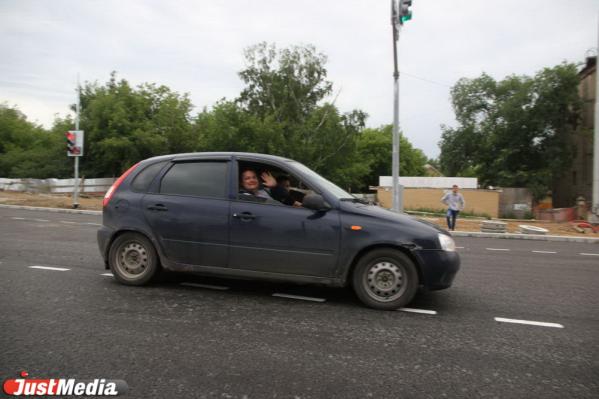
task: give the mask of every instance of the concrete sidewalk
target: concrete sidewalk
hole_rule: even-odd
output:
[[[473,237],[488,238],[513,239],[547,241],[575,242],[584,243],[594,243],[599,244],[599,237],[587,237],[569,236],[547,235],[518,234],[516,233],[492,233],[474,232],[452,231],[451,235],[455,237]]]

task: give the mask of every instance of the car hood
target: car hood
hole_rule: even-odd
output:
[[[393,211],[374,205],[367,205],[362,203],[346,201],[341,201],[341,207],[343,211],[383,220],[404,226],[410,226],[422,228],[430,230],[431,233],[441,233],[449,235],[447,231],[443,229],[439,226],[431,222],[414,217],[404,213],[393,212]]]

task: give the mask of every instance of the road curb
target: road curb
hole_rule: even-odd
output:
[[[0,208],[17,209],[30,210],[45,211],[59,213],[81,214],[94,215],[102,215],[102,211],[84,210],[72,209],[60,208],[38,207],[27,206],[13,205],[0,204]]]
[[[455,237],[469,237],[488,238],[511,239],[531,240],[542,241],[554,241],[569,242],[592,243],[599,244],[599,238],[589,237],[565,236],[539,235],[508,233],[494,233],[472,232],[452,231],[451,235]]]

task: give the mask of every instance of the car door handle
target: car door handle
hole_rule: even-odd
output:
[[[151,205],[147,207],[148,210],[157,211],[168,211],[168,209],[165,205],[161,204],[154,204],[156,205]]]
[[[235,218],[241,219],[243,221],[248,221],[252,220],[256,218],[256,216],[248,212],[244,212],[242,213],[234,213],[232,216]]]

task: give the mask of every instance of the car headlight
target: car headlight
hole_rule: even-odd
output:
[[[444,234],[439,233],[438,236],[439,241],[441,248],[442,249],[446,251],[454,252],[456,248],[454,240],[449,236]]]

